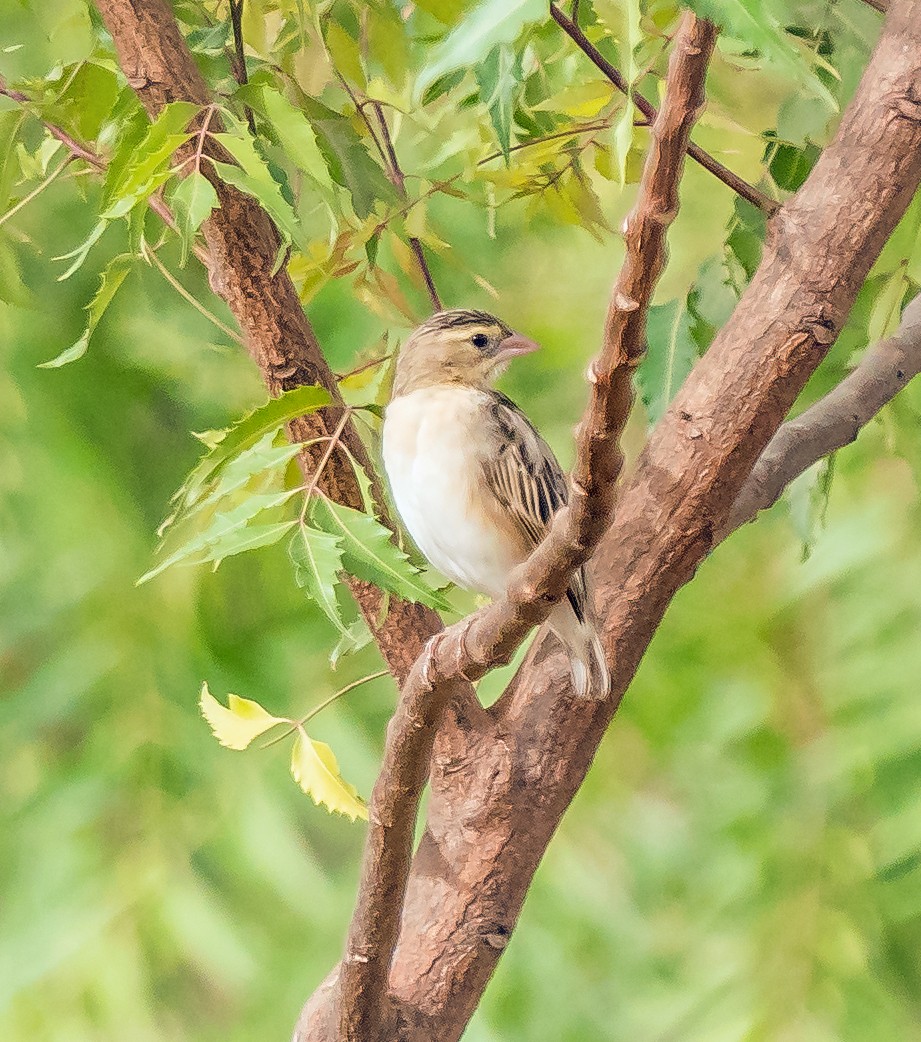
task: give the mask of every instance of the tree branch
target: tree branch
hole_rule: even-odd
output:
[[[703,83],[717,31],[688,12],[683,18],[670,64],[663,107],[657,118],[636,206],[626,225],[626,259],[613,291],[602,350],[590,369],[591,398],[577,436],[578,449],[569,505],[556,515],[547,536],[513,580],[505,596],[475,615],[449,628],[427,647],[405,684],[388,733],[383,766],[371,798],[369,835],[364,856],[361,883],[340,975],[340,1037],[360,1042],[393,1037],[394,1024],[387,1019],[386,997],[391,960],[397,940],[417,808],[426,776],[436,723],[457,677],[473,680],[509,658],[532,628],[544,621],[555,603],[564,596],[574,570],[587,560],[608,526],[615,485],[623,464],[619,440],[633,401],[632,372],[645,350],[645,316],[664,260],[666,230],[678,210],[677,190],[691,128],[704,101]]]
[[[331,393],[335,404],[319,413],[297,419],[288,426],[291,439],[304,442],[330,435],[341,417],[341,400],[335,378],[324,358],[286,270],[274,272],[278,238],[273,224],[257,202],[219,179],[207,163],[201,170],[213,183],[221,205],[202,227],[211,257],[211,284],[227,303],[240,326],[248,349],[271,394],[306,384],[321,384]],[[114,41],[121,68],[150,115],[154,116],[169,102],[183,100],[205,107],[213,101],[166,0],[149,0],[141,5],[130,0],[96,0],[96,5]],[[442,628],[438,615],[423,606],[391,599],[386,619],[379,623],[382,595],[373,585],[354,579],[349,585],[394,676],[401,682],[428,638]],[[320,481],[323,492],[334,500],[361,509],[362,495],[347,454],[338,451]],[[354,457],[367,464],[367,453],[352,423],[347,424],[342,440]],[[318,450],[316,443],[302,452],[298,459],[306,475],[314,472]]]
[[[893,0],[883,32],[854,98],[842,116],[834,141],[826,148],[803,187],[778,211],[761,265],[740,304],[653,433],[634,474],[620,494],[613,524],[595,555],[596,601],[605,620],[602,635],[612,676],[612,698],[604,703],[574,699],[568,679],[568,664],[551,636],[537,641],[507,693],[489,711],[490,728],[444,716],[433,748],[428,822],[411,869],[404,902],[400,940],[392,962],[389,987],[397,1012],[400,1040],[454,1042],[459,1037],[513,929],[531,878],[564,812],[581,783],[597,747],[671,598],[709,551],[751,469],[842,326],[869,269],[921,181],[921,0]],[[338,1039],[335,972],[317,991],[305,1009],[296,1037],[314,1042]]]
[[[569,18],[556,3],[550,2],[550,15],[563,30],[618,90],[629,98],[650,123],[654,121],[657,113],[654,106],[628,83],[620,71],[607,60],[585,35],[574,19]],[[692,159],[739,195],[770,216],[782,205],[769,197],[734,173],[697,145],[689,141],[686,152]]]
[[[900,327],[894,335],[870,347],[856,368],[830,392],[796,418],[783,424],[762,453],[736,499],[720,539],[775,503],[789,483],[822,458],[856,440],[861,429],[921,371],[921,298],[919,294],[904,310]]]

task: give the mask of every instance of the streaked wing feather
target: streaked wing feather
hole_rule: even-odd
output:
[[[495,454],[483,462],[487,485],[512,518],[531,546],[537,546],[546,534],[551,518],[568,500],[568,484],[562,469],[550,448],[533,427],[528,419],[511,400],[497,392],[491,392],[490,412],[495,428],[497,447]],[[584,572],[580,568],[573,576],[568,596],[577,617],[581,621],[585,618],[586,588]]]

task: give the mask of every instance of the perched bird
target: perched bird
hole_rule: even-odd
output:
[[[567,501],[568,483],[554,454],[516,405],[490,385],[513,357],[535,351],[538,345],[483,311],[457,309],[438,312],[413,332],[399,354],[392,397],[386,410],[383,431],[384,464],[398,512],[423,555],[439,571],[461,587],[496,597],[504,595],[513,570],[523,562],[545,535],[552,517]],[[591,612],[584,570],[575,572],[566,598],[554,607],[547,622],[569,652],[574,689],[581,696],[602,697],[608,693],[609,676]]]

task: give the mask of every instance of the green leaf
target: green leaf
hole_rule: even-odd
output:
[[[148,127],[142,138],[126,159],[121,177],[111,188],[111,197],[106,208],[101,214],[102,219],[114,219],[125,215],[139,202],[145,199],[171,176],[168,164],[174,151],[193,136],[184,130],[199,110],[198,106],[185,102],[173,102],[165,107],[154,121]]]
[[[299,242],[301,238],[301,228],[292,207],[284,197],[279,182],[275,180],[265,160],[258,152],[254,142],[243,125],[239,124],[238,133],[220,133],[213,136],[233,157],[240,166],[214,160],[210,160],[218,173],[224,181],[256,199],[270,215],[287,242]]]
[[[261,91],[262,113],[272,126],[286,155],[297,167],[324,188],[332,189],[332,181],[329,170],[318,145],[315,132],[305,115],[278,91],[267,86]]]
[[[340,572],[344,569],[339,538],[326,532],[315,529],[302,523],[294,534],[289,544],[289,555],[294,565],[296,582],[319,607],[345,639],[351,635],[343,620],[334,588],[340,580]]]
[[[792,481],[788,488],[786,495],[789,506],[789,515],[795,529],[802,542],[802,560],[806,561],[811,555],[817,541],[820,530],[825,527],[828,503],[834,475],[836,453],[817,462]]]
[[[343,565],[350,573],[406,600],[415,601],[443,610],[451,610],[450,605],[434,590],[425,583],[418,570],[392,541],[392,533],[372,516],[335,502],[323,496],[317,496],[311,508],[311,517],[316,527],[340,539]]]
[[[88,313],[87,324],[81,337],[71,346],[49,361],[39,364],[38,368],[58,368],[83,356],[87,350],[94,331],[113,298],[134,264],[136,258],[129,254],[122,254],[113,258],[101,274],[99,287],[91,302],[85,307]]]
[[[634,140],[634,106],[632,98],[628,97],[614,129],[614,149],[621,186],[627,183],[627,160]],[[626,0],[627,31],[623,49],[626,60],[625,76],[632,90],[634,82],[638,74],[637,65],[635,57],[636,49],[642,41],[642,35],[640,29],[640,9],[639,0]]]
[[[807,59],[808,51],[799,49],[784,28],[788,16],[787,5],[779,0],[689,0],[688,4],[697,14],[714,22],[723,29],[722,37],[735,38],[749,50],[757,51],[795,81],[802,84],[836,110],[838,105]]]
[[[72,263],[66,271],[58,277],[57,281],[64,281],[70,277],[81,267],[92,248],[100,239],[109,226],[109,222],[101,219],[94,227],[85,241],[69,253],[52,258],[56,261],[72,260]]]
[[[228,707],[223,705],[211,694],[207,683],[203,683],[199,700],[200,711],[221,745],[229,749],[243,750],[256,738],[278,724],[291,722],[283,718],[276,717],[269,713],[257,702],[239,697],[233,694],[228,694]]]
[[[214,188],[204,175],[199,171],[193,171],[180,180],[171,194],[170,201],[176,220],[182,246],[180,264],[184,267],[196,233],[201,225],[220,204]]]
[[[522,71],[520,59],[509,46],[496,46],[489,54],[485,61],[474,70],[480,89],[480,100],[487,108],[503,155],[508,163],[511,141],[511,131],[515,107],[522,85]]]
[[[141,585],[176,564],[194,565],[209,562],[220,563],[224,558],[278,541],[296,524],[296,520],[259,526],[250,526],[250,522],[262,511],[281,506],[297,493],[299,489],[286,489],[282,491],[251,495],[230,510],[215,513],[206,529],[194,535],[153,568],[139,578],[135,585]]]
[[[291,773],[303,792],[311,797],[317,805],[324,805],[332,812],[338,812],[348,817],[353,821],[357,818],[368,819],[367,807],[358,795],[355,787],[342,779],[337,761],[329,745],[311,739],[302,726],[298,726],[298,734],[292,752]]]
[[[179,503],[179,509],[186,509],[203,496],[205,483],[232,459],[255,444],[268,433],[276,431],[284,424],[297,417],[311,413],[332,402],[328,392],[319,386],[309,385],[288,391],[252,411],[224,432],[210,432],[210,438],[217,439],[210,450],[199,462],[173,497],[173,501]]]
[[[821,152],[818,147],[810,143],[802,148],[783,143],[777,143],[773,148],[773,153],[769,166],[769,171],[776,185],[782,190],[796,192],[806,180]]]
[[[395,199],[393,187],[380,167],[371,157],[348,119],[312,98],[305,98],[303,103],[306,114],[316,133],[317,141],[333,180],[349,191],[356,215],[363,220],[371,214],[377,202],[394,203]]]
[[[548,16],[545,0],[482,0],[433,50],[430,58],[416,79],[415,98],[420,99],[428,88],[447,73],[477,64],[497,45],[514,43],[526,26],[542,21]]]
[[[335,670],[343,657],[353,653],[369,645],[374,639],[373,634],[362,616],[360,616],[347,626],[329,655],[330,669]]]
[[[651,308],[647,322],[648,349],[637,371],[637,381],[651,424],[656,424],[666,410],[669,403],[691,369],[697,357],[697,346],[693,337],[691,320],[686,303],[682,300]]]

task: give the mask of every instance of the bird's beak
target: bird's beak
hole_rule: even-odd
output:
[[[513,333],[500,341],[498,351],[495,357],[496,361],[505,361],[513,357],[530,353],[539,350],[539,345],[534,341],[518,333]]]

